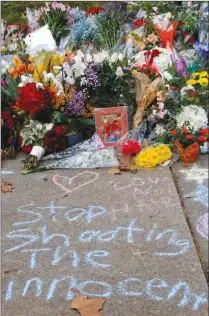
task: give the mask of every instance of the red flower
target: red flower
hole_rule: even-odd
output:
[[[22,150],[27,153],[30,153],[32,149],[32,145],[26,145],[28,146],[25,145],[21,147]]]
[[[140,27],[144,24],[144,20],[143,19],[139,19],[133,22],[135,23],[133,25],[135,29]]]
[[[194,136],[192,135],[186,135],[186,139],[190,140],[194,139]]]
[[[20,25],[20,27],[24,34],[27,34],[29,28],[27,24],[23,24],[25,25]]]
[[[32,82],[34,83],[28,83],[26,86],[19,88],[19,94],[16,102],[15,107],[18,108],[22,109],[27,112],[32,116],[36,115],[39,110],[43,107],[44,107],[48,106],[50,101],[50,97],[46,92],[44,89],[41,89],[37,90],[36,85],[36,83]]]
[[[23,140],[23,139],[20,135],[18,138],[18,144],[21,145]]]
[[[13,139],[12,138],[8,138],[8,142],[7,140],[8,145],[12,145]]]
[[[68,127],[66,126],[62,126],[58,125],[56,126],[55,126],[54,130],[57,136],[60,136],[65,134]]]
[[[189,39],[189,43],[192,45],[195,43],[196,39],[194,36],[191,36]]]
[[[197,94],[197,92],[195,91],[190,91],[188,95],[189,98],[192,98],[196,96]]]
[[[207,141],[207,137],[205,136],[199,136],[197,139],[202,142],[206,142]]]
[[[202,133],[204,135],[208,135],[209,134],[209,130],[206,128],[204,128],[200,130],[199,133]]]
[[[11,118],[11,112],[7,111],[2,111],[1,114],[1,118],[4,120],[9,120],[7,119]]]
[[[11,118],[7,120],[6,123],[7,127],[10,129],[12,129],[14,125],[14,123],[12,119]]]
[[[137,154],[141,149],[141,147],[139,143],[138,142],[138,141],[133,140],[129,140],[128,143],[123,145],[122,148],[123,155],[128,156]]]
[[[182,133],[187,133],[188,131],[188,129],[186,128],[182,128]]]
[[[181,89],[177,87],[172,87],[172,89],[170,90],[176,91],[180,91]]]
[[[104,10],[103,7],[94,7],[90,8],[86,13],[86,16],[97,14],[103,11]]]
[[[171,132],[174,137],[177,133],[177,130],[172,130]]]
[[[182,26],[184,23],[184,21],[178,21],[178,26]]]

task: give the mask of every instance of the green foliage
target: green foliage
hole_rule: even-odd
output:
[[[116,46],[118,42],[122,35],[125,19],[126,18],[123,10],[119,7],[120,8],[114,8],[110,7],[106,10],[105,14],[99,14],[96,19],[96,23],[98,28],[99,35],[99,39],[98,41],[101,48],[104,49],[109,50]]]
[[[10,1],[2,1],[1,5],[1,9],[2,19],[3,19],[9,24],[17,23],[22,24],[23,24],[27,23],[26,8],[27,7],[31,9],[37,9],[43,6],[45,6],[46,1],[16,1],[18,2]],[[82,9],[87,10],[92,6],[97,6],[104,5],[104,2],[80,1],[63,1],[63,4],[68,5],[71,7],[75,7],[79,6]],[[105,2],[106,5],[109,2]]]

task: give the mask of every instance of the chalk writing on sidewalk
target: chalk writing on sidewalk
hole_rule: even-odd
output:
[[[13,254],[24,262],[27,270],[34,275],[22,280],[19,275],[8,280],[5,291],[4,300],[9,303],[18,297],[25,297],[30,294],[48,301],[57,297],[59,289],[59,284],[66,284],[65,300],[71,300],[75,295],[70,288],[77,288],[83,295],[108,298],[114,295],[118,295],[171,303],[175,300],[175,305],[180,308],[188,307],[195,312],[208,301],[205,293],[193,293],[189,283],[182,281],[163,280],[157,276],[149,280],[140,279],[139,275],[122,278],[112,285],[110,279],[102,280],[99,276],[99,270],[107,271],[108,275],[112,270],[116,261],[117,245],[122,242],[128,244],[134,251],[149,244],[150,250],[149,256],[154,257],[158,260],[174,258],[178,256],[186,255],[190,249],[190,241],[182,238],[175,228],[163,227],[156,222],[145,228],[140,222],[140,218],[132,217],[131,208],[128,204],[113,206],[110,210],[100,205],[92,205],[77,207],[58,205],[52,200],[47,205],[37,205],[32,202],[17,208],[18,219],[13,224],[13,229],[4,236],[7,241],[8,247],[3,254],[11,260]],[[53,275],[47,276],[47,285],[45,279],[38,274],[42,267],[50,270],[60,265],[61,276]],[[83,271],[83,267],[93,269],[96,273],[96,279],[91,279],[87,275],[78,278],[75,272]],[[117,214],[122,212],[126,216],[122,224],[117,222]],[[102,228],[101,222],[109,216],[109,225],[106,229]],[[61,229],[60,221],[68,227],[67,233]],[[115,250],[108,250],[109,245],[116,245]],[[160,198],[164,192],[158,191]],[[87,251],[83,250],[88,243]],[[76,232],[72,229],[76,225]],[[77,248],[77,244],[82,246]]]

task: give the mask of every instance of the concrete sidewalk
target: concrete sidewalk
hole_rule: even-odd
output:
[[[94,170],[56,170],[22,176],[20,173],[21,165],[18,158],[14,161],[5,161],[2,178],[12,182],[15,188],[11,193],[2,194],[2,315],[7,316],[42,316],[79,315],[69,308],[74,294],[70,289],[77,288],[85,295],[104,298],[108,301],[104,304],[104,316],[174,316],[208,315],[207,302],[207,283],[180,202],[169,167],[146,171],[141,171],[136,174],[124,173],[120,175],[110,176],[106,169]]]
[[[208,155],[201,155],[198,159],[198,161],[185,167],[183,165],[181,162],[175,163],[172,167],[173,173],[176,183],[181,199],[185,214],[187,219],[195,241],[202,265],[205,271],[206,276],[208,273],[208,197]]]

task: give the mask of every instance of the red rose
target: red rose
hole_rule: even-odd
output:
[[[128,141],[128,143],[123,145],[122,147],[122,151],[124,156],[128,156],[137,154],[141,149],[141,147],[139,143],[138,142],[138,141],[137,141],[132,140]]]
[[[9,144],[7,145],[12,145],[13,139],[11,138],[9,138],[7,142]]]
[[[182,133],[187,133],[188,131],[188,129],[186,128],[182,128]]]
[[[8,119],[6,122],[7,127],[10,129],[12,129],[14,125],[14,123],[12,119]]]
[[[103,11],[104,10],[103,7],[94,7],[90,8],[86,13],[86,16],[97,14]]]
[[[202,133],[204,135],[208,135],[209,134],[209,130],[206,128],[204,128],[200,130],[199,133]]]
[[[57,136],[60,136],[65,134],[66,132],[66,126],[62,126],[58,125],[56,126],[55,126],[54,130]]]
[[[206,142],[207,141],[207,137],[205,136],[198,136],[198,138],[197,139],[202,142]]]
[[[18,144],[21,145],[23,140],[23,139],[20,135],[18,138]]]
[[[7,111],[2,111],[1,114],[1,118],[4,120],[9,120],[7,119],[11,118],[11,112]]]
[[[177,133],[177,130],[172,130],[171,132],[174,137]]]
[[[192,135],[186,135],[186,139],[190,140],[194,139],[194,136]]]
[[[22,150],[27,153],[30,153],[32,149],[32,145],[26,145],[28,146],[25,145],[21,147]]]
[[[135,23],[133,25],[135,29],[140,27],[144,24],[144,20],[143,19],[139,19],[133,22]]]
[[[189,98],[192,98],[196,96],[197,94],[197,92],[195,91],[190,91],[188,95]]]

